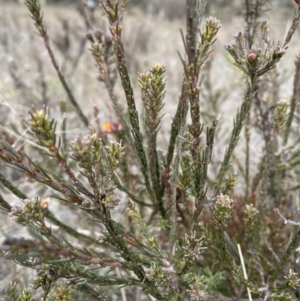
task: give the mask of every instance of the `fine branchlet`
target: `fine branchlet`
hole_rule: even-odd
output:
[[[52,64],[56,71],[60,81],[68,96],[68,97],[76,112],[86,127],[90,124],[87,118],[83,113],[79,106],[78,102],[75,98],[72,91],[67,82],[60,68],[51,46],[49,37],[47,31],[46,25],[45,25],[42,12],[41,7],[38,0],[26,0],[25,3],[28,8],[30,15],[39,34],[43,39],[47,50],[51,60]]]
[[[139,58],[136,50],[126,51],[133,39],[126,41],[127,11],[132,9],[127,0],[82,1],[79,7],[86,33],[81,38],[77,54],[72,56],[68,53],[71,31],[66,22],[62,22],[66,37],[64,46],[56,39],[56,45],[66,57],[64,64],[73,71],[81,72],[80,62],[93,61],[98,79],[97,89],[105,89],[109,103],[95,104],[91,113],[94,118],[91,123],[80,109],[73,90],[68,84],[52,48],[38,0],[26,0],[25,4],[44,43],[53,65],[76,114],[88,129],[78,132],[78,124],[68,116],[73,111],[64,100],[52,101],[43,60],[39,57],[37,61],[41,93],[36,93],[44,105],[26,103],[29,113],[0,127],[0,210],[4,218],[20,228],[20,235],[6,234],[0,246],[0,256],[4,259],[34,270],[28,286],[19,281],[5,286],[6,300],[32,301],[37,300],[96,300],[227,301],[231,300],[284,301],[299,299],[300,277],[299,253],[300,231],[298,217],[299,199],[300,151],[299,146],[300,54],[297,48],[292,89],[282,97],[280,61],[288,60],[286,53],[298,26],[300,15],[299,0],[291,26],[282,42],[274,43],[267,21],[261,21],[264,11],[273,9],[268,1],[243,0],[245,25],[221,53],[215,43],[221,33],[221,22],[215,17],[205,17],[206,0],[186,0],[186,28],[180,31],[183,47],[177,58],[182,68],[175,73],[182,75],[178,86],[174,114],[169,128],[165,128],[165,113],[170,103],[167,81],[169,68],[165,61],[151,63],[135,74],[130,71],[130,58]],[[219,56],[238,72],[239,82],[223,75],[221,80],[230,91],[225,92],[212,81],[215,68],[223,73],[223,64],[214,58]],[[234,97],[242,103],[226,126],[227,113],[223,112],[223,102]],[[18,77],[17,67],[11,64],[10,74],[21,95],[34,95]],[[83,56],[88,41],[87,57]]]

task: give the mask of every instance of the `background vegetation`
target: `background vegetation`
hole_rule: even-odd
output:
[[[3,300],[158,300],[280,300],[299,300],[299,229],[298,218],[299,198],[299,122],[300,70],[298,16],[293,10],[296,6],[293,2],[235,1],[228,6],[224,1],[210,1],[198,30],[200,12],[187,23],[185,17],[186,3],[175,1],[130,2],[126,10],[124,0],[116,13],[113,1],[104,1],[105,7],[87,6],[84,1],[64,6],[49,4],[43,8],[43,17],[36,1],[27,0],[25,5],[8,2],[1,6],[0,53],[1,72],[0,191],[2,239],[0,289]],[[196,1],[189,1],[188,16],[197,12]],[[205,21],[211,14],[218,18]]]

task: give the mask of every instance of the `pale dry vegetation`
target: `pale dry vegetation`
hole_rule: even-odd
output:
[[[41,38],[37,35],[25,5],[4,2],[0,9],[0,138],[9,142],[13,136],[14,146],[22,145],[23,141],[27,139],[27,131],[20,131],[22,121],[32,106],[40,108],[43,104],[51,107],[51,115],[59,121],[67,116],[67,126],[65,130],[69,140],[86,131],[68,100],[49,58]],[[128,65],[133,81],[138,110],[142,113],[141,93],[138,87],[138,74],[150,68],[154,63],[158,62],[166,66],[166,87],[167,93],[165,97],[164,115],[158,140],[158,147],[163,153],[167,151],[167,145],[172,119],[175,113],[181,85],[183,70],[177,51],[184,52],[179,30],[185,26],[183,2],[165,1],[163,6],[159,0],[135,7],[133,2],[125,17],[123,38]],[[50,40],[61,68],[83,112],[89,119],[91,126],[115,121],[116,117],[112,108],[109,96],[103,84],[97,80],[98,71],[90,51],[90,44],[85,38],[90,29],[75,5],[50,5],[45,6],[44,15]],[[231,64],[232,60],[224,49],[224,45],[229,43],[233,34],[243,29],[244,23],[238,1],[230,2],[230,7],[221,5],[218,1],[210,1],[209,13],[220,19],[222,25],[214,49],[204,69],[203,89],[201,101],[203,120],[210,124],[213,118],[222,114],[215,139],[214,158],[221,158],[211,163],[209,174],[212,178],[216,175],[225,152],[226,146],[232,130],[232,120],[241,104],[244,80],[241,73]],[[273,86],[264,101],[268,102],[269,95],[275,93],[278,99],[290,99],[292,91],[295,55],[299,52],[300,30],[295,34],[284,60],[273,73],[275,86],[280,83],[280,90]],[[274,3],[274,8],[262,18],[269,20],[268,24],[275,40],[282,40],[292,19],[292,8],[284,7],[279,3]],[[6,268],[0,271],[0,294],[7,283],[12,280],[28,285],[31,274],[24,269],[8,264],[1,259],[1,265]],[[249,174],[253,177],[258,165],[263,147],[263,141],[258,129],[254,128],[251,140],[250,156],[254,160]],[[13,225],[6,215],[1,215],[0,227],[2,239],[14,232],[18,235],[26,235]],[[243,134],[235,151],[232,172],[240,173],[239,164],[244,161],[245,153],[244,134]],[[73,223],[78,220],[80,216],[70,216],[69,210],[53,200],[50,205],[60,218]],[[25,178],[19,182],[19,189],[31,195],[38,194],[46,196],[48,191],[42,188],[38,192],[29,178]],[[109,35],[108,24],[101,11],[97,9],[93,16],[96,26]],[[125,97],[119,81],[115,92],[122,106],[125,107]],[[1,161],[1,167],[11,179],[20,179],[20,172],[6,169]],[[239,195],[243,190],[245,183],[241,176],[235,188],[235,194]],[[116,217],[122,221],[124,205],[117,209]],[[8,192],[4,190],[3,196],[9,196]]]

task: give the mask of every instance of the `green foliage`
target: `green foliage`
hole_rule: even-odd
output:
[[[300,55],[296,55],[294,85],[290,101],[276,99],[265,83],[272,82],[278,63],[283,59],[300,20],[300,8],[297,8],[291,27],[282,43],[274,45],[267,22],[257,23],[268,2],[245,0],[245,33],[239,32],[225,48],[243,77],[244,91],[241,105],[236,113],[228,143],[218,143],[222,114],[213,117],[209,110],[211,104],[202,104],[204,71],[209,71],[213,48],[221,27],[220,21],[211,16],[202,24],[206,0],[187,0],[186,17],[186,31],[181,31],[184,50],[180,55],[183,76],[176,113],[173,117],[166,152],[162,151],[159,136],[163,131],[164,101],[166,94],[166,67],[160,63],[153,64],[148,71],[140,73],[138,81],[143,115],[139,113],[133,80],[130,75],[123,42],[123,25],[128,1],[101,0],[101,7],[108,20],[110,35],[99,29],[93,30],[93,14],[83,2],[86,25],[91,27],[85,39],[90,42],[90,55],[99,71],[99,80],[107,90],[118,121],[92,124],[79,105],[59,65],[51,45],[41,8],[37,0],[25,0],[26,5],[45,46],[59,80],[73,108],[84,128],[74,140],[65,133],[67,118],[61,120],[52,116],[55,106],[33,107],[21,125],[30,133],[19,148],[13,142],[21,137],[18,125],[13,123],[14,135],[0,141],[0,158],[3,163],[18,170],[19,179],[12,179],[4,172],[0,174],[1,191],[0,207],[3,212],[29,231],[30,236],[26,238],[7,237],[1,247],[0,256],[36,271],[30,290],[23,290],[13,283],[6,287],[6,300],[35,300],[35,293],[39,292],[42,300],[66,301],[85,298],[89,300],[128,300],[138,293],[141,300],[249,300],[295,300],[300,285],[298,249],[300,238],[300,227],[296,220],[295,207],[288,206],[299,190],[299,185],[292,186],[289,182],[299,182],[299,140],[297,130],[300,92]],[[255,132],[264,141],[258,163],[251,164],[251,136]],[[246,143],[245,162],[241,163],[236,153],[238,143]],[[71,214],[63,218],[50,208],[53,201]],[[17,184],[22,182],[29,182],[34,195]],[[59,107],[63,115],[70,110],[62,100]],[[235,187],[243,179],[245,185],[238,193]],[[214,153],[220,149],[224,150],[223,160]],[[232,172],[237,162],[241,172],[237,174]],[[221,110],[217,101],[211,100],[216,110]],[[244,129],[246,135],[244,141],[241,134]],[[210,90],[206,92],[213,98],[214,94]],[[10,196],[19,201],[11,203]],[[124,96],[117,92],[119,86]]]

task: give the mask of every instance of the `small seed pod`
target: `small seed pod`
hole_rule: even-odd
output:
[[[256,59],[257,55],[255,53],[251,53],[248,55],[248,59],[251,61],[254,61]]]

